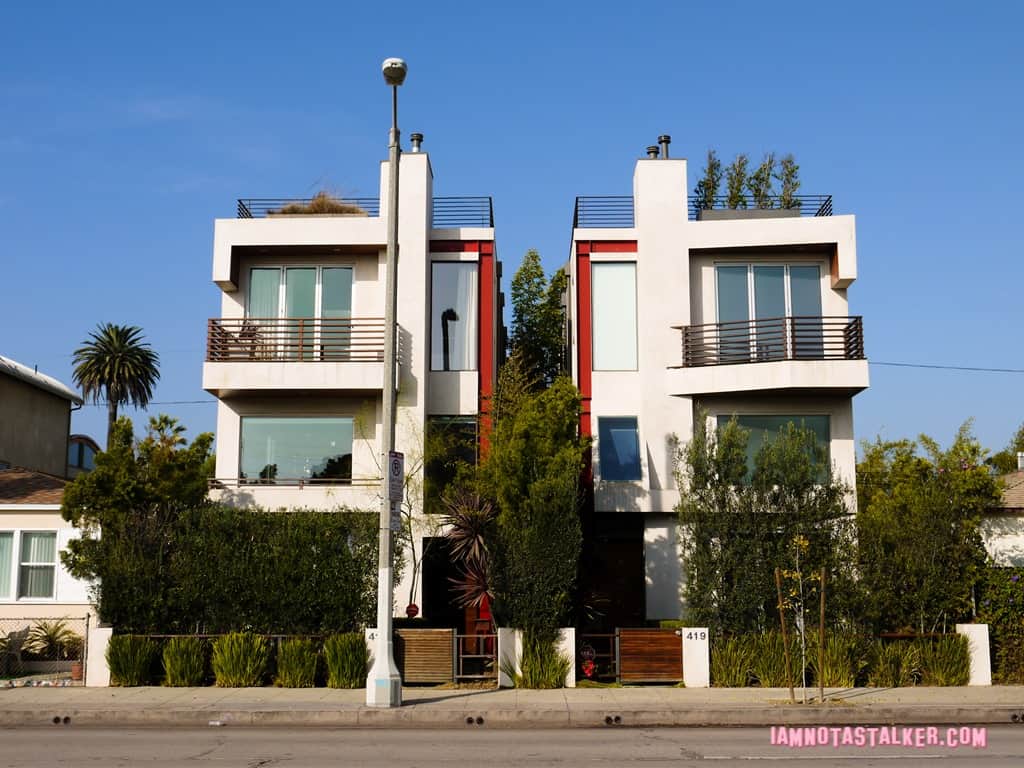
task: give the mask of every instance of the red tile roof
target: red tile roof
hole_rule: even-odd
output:
[[[51,475],[15,467],[15,468],[0,470],[0,504],[22,504],[26,505],[61,504],[66,480]]]

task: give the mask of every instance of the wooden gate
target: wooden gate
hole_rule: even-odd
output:
[[[678,631],[671,629],[617,629],[619,652],[619,681],[624,682],[679,682],[683,681],[682,660],[682,641]]]
[[[400,671],[403,683],[437,683],[452,682],[454,678],[455,631],[451,629],[399,629],[395,631],[394,642],[395,659]]]

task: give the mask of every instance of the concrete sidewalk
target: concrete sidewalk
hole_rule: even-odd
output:
[[[787,689],[689,689],[650,687],[594,689],[586,688],[549,691],[406,688],[403,692],[404,707],[396,709],[367,709],[362,690],[252,688],[245,689],[197,688],[28,688],[0,689],[0,727],[60,724],[119,726],[253,726],[528,728],[597,727],[828,725],[1007,724],[1024,721],[1024,686],[996,686],[969,688],[826,689],[826,705],[789,703]],[[808,688],[809,698],[818,692]]]

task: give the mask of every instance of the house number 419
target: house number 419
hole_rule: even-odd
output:
[[[692,631],[688,631],[686,634],[685,639],[690,640],[707,640],[707,635],[706,631],[702,631],[696,632]]]

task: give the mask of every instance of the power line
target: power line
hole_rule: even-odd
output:
[[[931,369],[951,370],[973,372],[1010,373],[1024,374],[1024,369],[983,367],[963,366],[936,364],[924,364],[895,362],[869,361],[870,365],[897,367]]]

